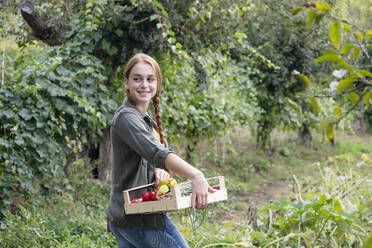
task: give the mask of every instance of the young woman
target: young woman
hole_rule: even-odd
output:
[[[128,62],[124,72],[126,98],[115,114],[111,124],[111,132],[113,159],[112,164],[112,189],[110,199],[110,204],[107,211],[109,229],[114,234],[119,248],[126,247],[136,247],[140,248],[153,247],[159,248],[164,247],[169,248],[188,247],[178,230],[165,214],[145,214],[125,215],[124,208],[123,190],[166,179],[170,176],[167,171],[171,171],[192,180],[192,207],[203,209],[207,204],[207,193],[214,191],[207,182],[202,172],[192,166],[176,155],[167,147],[162,130],[159,103],[159,96],[162,84],[162,78],[159,66],[153,58],[145,54],[140,53],[132,57]],[[151,101],[154,106],[155,122],[151,119],[147,113]]]

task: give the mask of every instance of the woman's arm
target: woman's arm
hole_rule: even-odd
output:
[[[214,192],[215,190],[211,187],[209,185],[201,171],[192,166],[181,158],[173,153],[169,153],[166,157],[165,162],[165,167],[175,173],[190,179],[192,180],[192,187],[191,206],[203,209],[205,208],[208,202],[208,192]]]

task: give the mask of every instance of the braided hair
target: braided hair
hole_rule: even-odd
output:
[[[124,80],[128,80],[131,70],[137,63],[144,63],[149,64],[152,68],[155,75],[156,80],[157,84],[157,90],[155,95],[152,99],[152,103],[154,108],[155,119],[157,127],[157,131],[160,137],[160,141],[162,144],[166,144],[165,143],[162,126],[160,110],[160,102],[159,97],[162,85],[162,76],[160,68],[158,64],[153,58],[146,54],[142,53],[137,53],[139,54],[134,55],[128,62],[125,68],[124,73]],[[130,97],[128,93],[130,92],[126,91],[127,96]]]
[[[162,127],[161,117],[160,112],[159,95],[157,94],[153,97],[152,101],[154,109],[155,119],[157,126],[157,130],[159,134],[160,138],[160,142],[163,144],[165,144],[163,132]]]

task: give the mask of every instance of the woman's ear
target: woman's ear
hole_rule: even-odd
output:
[[[128,90],[128,79],[125,78],[124,81],[124,86],[125,90]]]

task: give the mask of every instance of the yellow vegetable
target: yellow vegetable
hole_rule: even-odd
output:
[[[158,194],[161,195],[165,194],[169,192],[169,187],[168,186],[164,184],[165,185],[161,185],[158,190]]]
[[[166,180],[168,180],[167,186],[168,184],[169,188],[170,186],[174,186],[178,184],[177,183],[175,179],[171,178]]]

